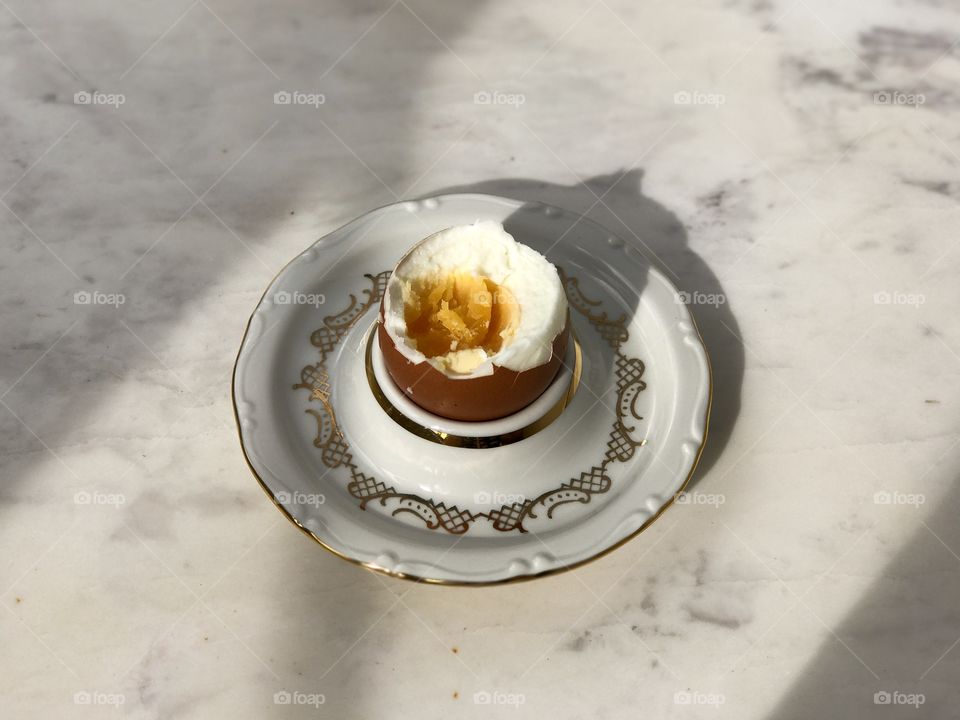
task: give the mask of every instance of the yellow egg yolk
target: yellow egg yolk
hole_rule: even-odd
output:
[[[404,311],[408,337],[416,341],[416,348],[430,359],[453,352],[471,349],[482,349],[489,355],[497,352],[516,329],[519,319],[519,306],[510,292],[490,279],[467,272],[457,272],[449,274],[415,279],[410,282],[409,291],[405,293]]]

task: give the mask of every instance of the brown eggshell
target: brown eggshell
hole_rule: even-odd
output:
[[[384,309],[381,303],[378,327],[378,341],[388,372],[400,390],[413,402],[428,412],[447,418],[460,421],[484,421],[497,419],[517,412],[536,400],[547,388],[556,376],[566,351],[569,335],[569,312],[563,330],[554,338],[552,356],[546,363],[519,373],[496,365],[491,375],[467,379],[451,379],[426,361],[418,363],[411,362],[399,351],[383,324]]]

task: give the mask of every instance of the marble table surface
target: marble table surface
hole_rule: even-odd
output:
[[[689,718],[956,717],[960,666],[960,414],[960,252],[957,235],[960,193],[960,7],[942,0],[861,3],[791,0],[428,3],[422,0],[131,3],[0,0],[0,235],[0,605],[0,694],[4,718],[252,718],[323,717]],[[295,530],[267,501],[242,460],[233,423],[228,380],[247,316],[277,269],[314,239],[367,210],[395,200],[466,189],[544,201],[587,214],[634,243],[688,294],[714,362],[716,390],[711,438],[689,499],[617,552],[575,571],[531,583],[483,589],[427,587],[376,575],[329,555]]]

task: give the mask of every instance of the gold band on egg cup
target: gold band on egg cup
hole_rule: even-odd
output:
[[[572,400],[579,386],[582,370],[582,351],[575,335],[571,332],[574,350],[574,362],[567,390],[560,399],[539,418],[526,426],[510,432],[487,436],[464,436],[437,430],[421,424],[408,417],[387,398],[380,385],[373,368],[372,351],[376,336],[374,324],[368,332],[365,355],[365,366],[367,380],[372,393],[379,405],[392,420],[409,432],[428,441],[452,447],[485,449],[508,445],[529,438],[552,424],[562,413]]]

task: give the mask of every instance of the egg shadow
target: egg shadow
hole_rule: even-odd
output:
[[[564,185],[523,178],[506,178],[448,187],[433,191],[424,197],[452,193],[481,193],[512,198],[531,204],[543,203],[579,213],[609,229],[640,253],[690,298],[715,298],[719,302],[698,304],[691,308],[711,361],[713,377],[713,398],[708,438],[696,472],[688,487],[692,489],[717,461],[727,444],[740,411],[745,355],[738,324],[729,300],[718,278],[706,262],[689,247],[687,232],[674,213],[642,192],[643,170],[636,169],[592,177],[574,185]],[[630,288],[626,294],[628,301],[638,302],[644,288],[641,284]],[[522,210],[507,218],[504,223],[508,231],[520,223]]]

